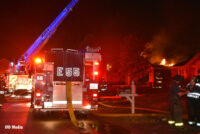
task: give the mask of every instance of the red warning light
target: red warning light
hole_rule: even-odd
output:
[[[36,97],[41,97],[41,93],[37,92],[39,93],[36,93]]]
[[[97,93],[93,93],[93,97],[98,97],[98,94]]]
[[[37,64],[41,64],[42,63],[42,59],[40,58],[35,58],[35,63]]]
[[[95,76],[99,75],[99,72],[98,71],[94,71],[94,75],[97,75]]]
[[[98,66],[96,65],[99,65],[99,63],[100,62],[96,61],[95,60],[94,65]]]

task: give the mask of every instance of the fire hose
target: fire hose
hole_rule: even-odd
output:
[[[167,114],[170,112],[161,110],[151,108],[147,108],[135,107],[135,109],[144,111],[148,111],[162,113]],[[105,104],[101,102],[100,102],[97,104],[110,108],[115,108],[126,109],[130,109],[130,106],[126,107],[124,106],[116,106]]]
[[[72,82],[68,81],[66,83],[66,90],[67,102],[67,106],[69,110],[69,112],[70,118],[74,126],[78,126],[78,121],[76,119],[73,108],[72,101],[72,96],[71,87],[71,83]]]

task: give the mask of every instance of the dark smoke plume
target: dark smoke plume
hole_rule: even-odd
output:
[[[147,56],[149,60],[152,64],[160,64],[161,61],[164,57],[169,63],[174,62],[175,64],[183,62],[187,60],[191,57],[200,52],[200,19],[199,14],[200,16],[200,10],[198,6],[199,4],[194,2],[188,1],[183,1],[185,0],[181,1],[168,1],[163,3],[163,25],[160,31],[155,34],[150,42],[146,43],[146,50]]]

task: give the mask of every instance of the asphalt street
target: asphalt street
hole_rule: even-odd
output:
[[[184,118],[185,128],[176,128],[167,124],[168,114],[164,113],[160,113],[150,110],[148,112],[149,108],[144,107],[145,111],[136,109],[136,114],[130,114],[130,109],[119,109],[123,106],[129,106],[119,102],[120,107],[117,108],[100,106],[98,111],[86,117],[79,114],[75,114],[79,123],[78,127],[75,127],[72,123],[69,117],[68,113],[61,112],[57,113],[49,113],[44,116],[41,116],[35,119],[32,115],[32,111],[30,108],[30,102],[8,102],[4,103],[2,108],[0,108],[0,134],[67,134],[127,134],[186,134],[200,134],[200,128],[193,126],[187,126],[187,118]],[[138,101],[142,102],[142,98],[137,98]],[[114,104],[109,101],[109,105],[114,106]],[[137,105],[141,107],[143,105]],[[153,106],[151,109],[155,109]]]
[[[54,133],[61,134],[67,134],[65,133],[72,134],[82,134],[89,133],[99,134],[126,133],[130,133],[129,131],[119,126],[113,125],[111,123],[101,122],[93,117],[87,117],[89,118],[82,117],[78,117],[79,125],[78,129],[75,125],[74,127],[69,118],[66,114],[60,114],[56,113],[54,114],[48,115],[45,117],[37,118],[33,118],[32,113],[30,108],[30,103],[26,102],[13,102],[11,103],[4,103],[4,104],[0,111],[0,133],[3,134],[46,134],[56,134]]]

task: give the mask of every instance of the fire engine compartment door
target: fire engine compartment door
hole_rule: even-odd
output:
[[[46,60],[49,62],[54,62],[54,81],[64,81],[62,82],[69,81],[75,81],[80,82],[78,81],[83,81],[83,54],[81,53],[68,52],[62,51],[56,52],[52,51],[54,52],[47,53],[45,59]]]
[[[53,107],[56,108],[67,108],[67,104],[66,89],[66,82],[56,81],[55,83],[54,81],[53,94]],[[82,84],[84,83],[80,82],[72,82],[71,86],[72,96],[72,100],[73,108],[81,108],[82,106],[82,97],[83,99],[82,95],[83,93],[82,88]]]

